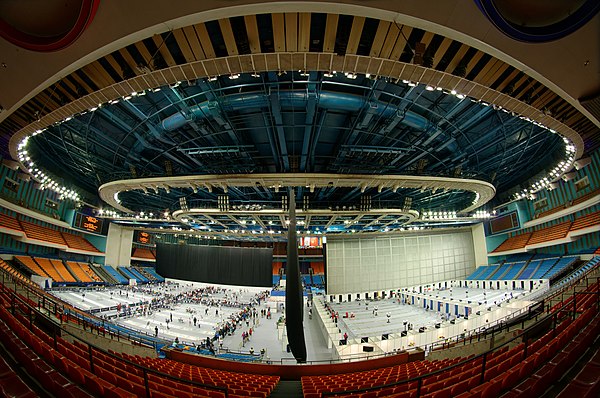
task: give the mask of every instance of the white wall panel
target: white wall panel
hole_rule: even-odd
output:
[[[471,229],[445,233],[435,232],[408,236],[396,235],[386,236],[341,238],[329,237],[327,241],[327,294],[338,294],[381,291],[454,279],[463,279],[473,270],[475,263],[475,253]]]

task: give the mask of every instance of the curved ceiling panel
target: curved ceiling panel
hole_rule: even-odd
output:
[[[23,2],[3,2],[0,8],[0,35],[8,41],[27,50],[45,52],[58,51],[68,46],[78,39],[92,21],[100,4],[100,0],[50,1],[37,1],[34,8],[31,1]]]
[[[600,3],[596,0],[575,0],[571,1],[557,0],[531,1],[508,0],[475,0],[475,2],[487,18],[501,31],[508,36],[516,40],[534,43],[541,43],[560,39],[574,32],[592,19],[600,10]]]

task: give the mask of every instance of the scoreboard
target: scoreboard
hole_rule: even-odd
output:
[[[149,233],[144,231],[136,231],[135,233],[135,237],[134,241],[137,243],[144,244],[153,244],[154,242],[153,237],[154,236]]]
[[[76,213],[74,224],[73,227],[89,232],[99,234],[103,234],[103,219],[81,213]]]
[[[517,211],[513,211],[511,212],[500,216],[490,221],[489,227],[491,234],[495,234],[504,232],[512,230],[520,227],[519,217]]]

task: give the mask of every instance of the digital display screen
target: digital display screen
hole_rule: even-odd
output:
[[[143,244],[151,244],[153,243],[152,239],[152,235],[146,232],[142,231],[136,231],[136,237],[135,242]]]
[[[492,234],[500,233],[520,227],[519,219],[516,211],[500,216],[490,221],[490,230]]]
[[[98,234],[102,234],[103,230],[103,220],[99,218],[81,213],[77,213],[75,219],[74,227],[86,231]]]
[[[148,232],[140,231],[138,233],[137,243],[143,243],[147,244],[150,243],[150,235]]]
[[[308,236],[304,237],[300,237],[299,240],[299,248],[322,248],[323,244],[322,237],[313,237]]]

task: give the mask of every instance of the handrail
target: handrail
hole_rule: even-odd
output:
[[[124,339],[128,340],[135,344],[139,344],[143,341],[148,345],[158,350],[161,346],[170,344],[169,341],[158,339],[145,332],[107,322],[76,308],[56,297],[52,297],[36,286],[31,286],[13,278],[19,285],[38,298],[43,304],[46,300],[54,305],[53,312],[57,313],[56,309],[62,306],[63,314],[67,314],[67,320],[73,320],[84,327],[103,328],[104,335],[115,336],[117,340]],[[529,313],[538,304],[537,302],[518,310],[504,317],[486,325],[430,344],[409,347],[409,349],[421,349],[427,352],[451,347],[462,342],[465,346],[477,337],[477,341],[485,340],[490,332],[492,337],[503,330],[505,326],[515,319]],[[365,356],[362,352],[338,359],[308,361],[306,365],[328,364],[352,362],[357,362],[356,356],[361,360],[370,360],[393,355],[395,353],[383,353]],[[591,268],[570,283],[550,298],[554,297],[580,281],[600,266],[600,260]],[[284,365],[287,359],[274,360],[263,358],[261,362],[270,364],[277,363]],[[550,291],[545,291],[538,297],[535,292],[530,296],[532,300],[547,299],[546,295]],[[579,268],[583,267],[595,258],[594,257]],[[5,271],[8,276],[13,277]],[[63,310],[68,307],[68,311]]]
[[[97,346],[81,338],[65,329],[58,324],[51,318],[42,312],[40,308],[37,308],[31,305],[25,300],[17,292],[12,290],[5,284],[4,277],[6,272],[2,269],[3,280],[2,281],[3,291],[9,294],[11,301],[11,305],[13,316],[16,308],[15,301],[19,302],[22,306],[19,306],[19,311],[24,312],[22,305],[27,309],[28,313],[23,314],[28,316],[31,326],[33,323],[31,315],[33,313],[46,319],[56,326],[60,327],[61,333],[66,333],[71,337],[87,345],[89,354],[90,367],[93,373],[94,366],[93,359],[94,361],[93,351],[95,350],[126,364],[130,365],[142,370],[147,397],[151,396],[148,380],[148,374],[151,374],[177,381],[178,383],[187,384],[194,386],[223,392],[228,398],[228,388],[219,386],[201,383],[194,380],[190,380],[182,379],[160,371],[138,364],[120,356],[116,355]],[[53,334],[54,346],[55,350],[57,346],[57,334]]]
[[[386,388],[397,386],[413,382],[417,382],[416,398],[421,397],[421,387],[424,379],[437,375],[468,363],[474,362],[482,358],[481,379],[482,384],[485,377],[485,366],[488,354],[496,351],[518,339],[524,337],[523,360],[528,357],[527,353],[529,332],[544,322],[552,319],[552,330],[556,331],[558,313],[573,305],[573,320],[575,317],[577,307],[575,298],[572,305],[570,302],[562,302],[561,307],[556,309],[553,313],[548,314],[525,329],[518,335],[506,341],[500,345],[488,350],[482,354],[467,359],[450,366],[445,367],[432,372],[405,380],[373,387],[342,391],[321,391],[321,397],[343,395],[347,395],[379,390]],[[600,290],[592,292],[574,292],[573,297],[579,294],[592,294],[597,295],[597,300],[596,311],[600,306]],[[595,316],[599,316],[597,311]],[[600,279],[598,277],[597,284]]]

